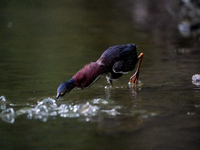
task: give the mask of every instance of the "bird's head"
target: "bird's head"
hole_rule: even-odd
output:
[[[73,82],[74,84],[74,80],[72,79],[67,82],[65,82],[61,83],[57,90],[57,94],[56,99],[60,98],[60,97],[65,95],[67,93],[71,91],[74,87]]]

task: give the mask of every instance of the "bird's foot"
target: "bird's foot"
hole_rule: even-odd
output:
[[[113,86],[112,79],[110,77],[106,76],[107,80],[107,81],[110,85],[109,88],[113,88]],[[106,87],[108,87],[107,85]]]
[[[137,85],[139,80],[138,81],[139,77],[139,74],[140,68],[142,61],[143,57],[143,53],[141,53],[138,57],[139,61],[137,69],[135,73],[130,79],[129,84],[131,85],[133,82],[135,87]]]
[[[141,82],[136,74],[134,74],[130,79],[129,83],[128,81],[129,88],[133,88],[134,89],[141,86],[142,84],[142,82]]]
[[[132,83],[135,85],[137,85],[138,81],[138,75],[139,77],[138,72],[136,72],[130,79],[129,83],[133,84]]]

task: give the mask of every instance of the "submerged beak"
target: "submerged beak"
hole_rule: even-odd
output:
[[[61,95],[60,93],[57,93],[56,99],[58,99],[62,96]]]

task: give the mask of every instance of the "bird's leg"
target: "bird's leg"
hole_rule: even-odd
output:
[[[137,69],[135,73],[130,79],[130,83],[132,83],[133,82],[135,86],[137,84],[139,77],[139,72],[142,61],[143,57],[143,53],[141,53],[138,57],[139,61]]]
[[[109,79],[110,87],[113,88],[113,84],[111,79],[110,81]]]
[[[107,80],[107,81],[110,85],[111,88],[113,88],[112,79],[110,77],[106,76]]]

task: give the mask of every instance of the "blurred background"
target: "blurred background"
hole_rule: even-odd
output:
[[[199,65],[200,61],[200,0],[150,0],[60,0],[56,1],[52,0],[16,0],[0,0],[0,7],[0,94],[6,98],[6,103],[1,99],[1,111],[11,108],[15,111],[27,108],[34,108],[38,102],[49,97],[55,99],[57,86],[63,81],[67,81],[86,64],[97,60],[108,47],[121,44],[133,43],[138,46],[138,54],[145,53],[140,74],[141,85],[136,89],[129,88],[127,83],[134,72],[125,75],[114,83],[115,88],[107,91],[104,87],[108,85],[104,77],[102,79],[86,90],[75,90],[56,103],[59,107],[62,104],[90,104],[98,108],[96,114],[91,116],[87,114],[77,118],[68,118],[57,115],[47,117],[47,121],[30,118],[26,113],[16,118],[16,113],[12,116],[7,116],[7,120],[15,118],[15,122],[5,121],[0,121],[1,134],[0,145],[1,149],[51,149],[55,148],[62,149],[166,149],[200,149],[199,121],[200,117],[199,87],[191,83],[192,75],[200,73]],[[96,99],[102,100],[107,103],[96,103]]]

